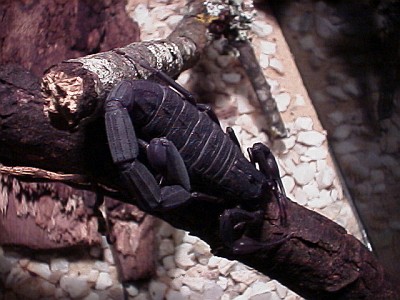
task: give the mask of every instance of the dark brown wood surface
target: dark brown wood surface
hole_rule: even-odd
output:
[[[0,96],[2,103],[0,110],[0,141],[2,152],[0,163],[12,166],[39,166],[45,169],[67,169],[74,164],[73,173],[85,171],[78,165],[95,163],[90,153],[83,154],[89,139],[96,139],[96,135],[87,138],[86,132],[79,131],[74,133],[55,130],[43,116],[43,100],[41,96],[39,79],[47,68],[64,60],[114,48],[139,40],[139,28],[125,13],[125,1],[116,0],[106,1],[93,1],[83,0],[61,1],[44,0],[40,1],[10,1],[0,1],[0,64]],[[96,207],[96,196],[95,192],[76,189],[61,183],[24,182],[19,178],[0,174],[3,189],[7,190],[5,199],[0,200],[8,200],[0,220],[0,244],[20,246],[43,250],[60,249],[68,247],[99,245],[101,241],[100,228],[105,221]],[[119,269],[124,282],[148,277],[154,272],[156,256],[153,227],[153,218],[142,214],[141,219],[133,214],[125,216],[123,220],[114,217],[115,212],[110,207],[107,221],[112,222],[110,235],[114,237],[117,247],[113,247],[117,264],[125,267]],[[120,224],[126,224],[135,228],[135,234],[130,236],[130,243],[141,245],[133,249],[118,240],[119,236],[125,236],[130,229]],[[120,204],[130,211],[138,210],[132,205]],[[39,163],[31,165],[30,159]],[[53,140],[48,140],[48,136],[54,136]],[[52,151],[51,158],[47,156]],[[115,228],[119,228],[117,234]]]

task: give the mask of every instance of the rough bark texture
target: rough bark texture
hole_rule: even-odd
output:
[[[35,249],[55,249],[76,246],[100,245],[102,237],[98,231],[98,221],[92,210],[94,202],[95,194],[87,191],[74,189],[62,183],[24,183],[10,176],[0,174],[1,189],[0,206],[1,217],[0,222],[1,233],[0,240],[0,245],[12,245],[23,246]]]
[[[163,40],[130,44],[115,51],[104,52],[83,58],[68,60],[49,69],[41,81],[46,101],[44,109],[50,118],[54,126],[65,129],[75,128],[88,119],[95,117],[101,109],[106,96],[113,86],[123,79],[145,78],[149,77],[149,71],[140,66],[140,60],[145,60],[153,67],[161,69],[171,76],[175,76],[195,63],[207,42],[206,32],[208,23],[197,17],[204,9],[202,2],[197,0],[189,4],[189,12],[177,26],[167,39]],[[132,59],[128,58],[121,53],[128,55]]]
[[[84,154],[85,144],[97,139],[94,129],[87,139],[86,130],[73,133],[57,131],[43,117],[43,102],[40,92],[40,85],[37,76],[42,76],[46,68],[63,60],[107,50],[138,40],[139,32],[137,25],[125,13],[125,1],[118,0],[102,1],[76,0],[70,1],[0,1],[0,24],[2,29],[0,33],[0,96],[2,103],[0,110],[0,141],[2,148],[1,163],[13,166],[41,166],[46,161],[47,169],[62,169],[71,164],[77,167],[72,173],[82,173],[83,169],[77,166],[85,161],[93,162],[89,153]],[[2,174],[0,189],[0,244],[23,246],[35,249],[56,249],[75,246],[88,246],[100,243],[99,222],[102,218],[94,205],[96,197],[94,193],[71,188],[61,183],[27,183]],[[123,248],[131,245],[123,244],[115,251],[125,251],[124,256],[118,255],[116,261],[120,258],[124,280],[134,280],[147,277],[154,271],[155,250],[153,226],[153,219],[149,216],[126,215],[123,222],[113,216],[114,211],[110,208],[109,212],[113,225],[111,235],[114,235],[114,228],[120,226],[119,233],[115,237],[118,246],[120,236],[131,227],[136,228],[130,237],[130,244],[141,244],[136,253]],[[23,175],[27,178],[42,178],[80,182],[85,179],[81,176],[56,174],[30,167],[14,168],[2,167],[1,171],[8,170],[8,174]],[[22,111],[25,118],[23,122],[18,121],[18,113]],[[61,149],[66,149],[71,155],[65,157]],[[32,159],[41,163],[31,165],[28,161]],[[51,141],[44,141],[50,136],[56,137]],[[49,153],[56,161],[49,161]],[[135,207],[130,206],[128,210],[135,211]],[[140,263],[135,257],[141,257]],[[14,127],[20,128],[15,132]],[[98,143],[105,142],[100,139]]]
[[[267,249],[261,253],[239,257],[231,257],[239,260],[278,280],[307,299],[398,299],[399,295],[394,286],[373,254],[359,241],[347,233],[344,228],[324,217],[293,202],[289,202],[288,209],[288,219],[287,226],[281,226],[278,220],[279,208],[275,202],[271,202],[268,206],[268,212],[265,219],[263,232],[265,241],[274,241],[285,235],[290,236],[289,240],[279,247]]]
[[[106,198],[106,207],[109,236],[113,244],[114,253],[117,258],[118,268],[122,281],[128,281],[134,278],[147,278],[154,274],[156,266],[156,256],[154,228],[154,217],[144,213],[135,206],[124,203],[110,198]]]
[[[288,204],[288,227],[281,226],[278,222],[278,210],[275,203],[271,202],[265,218],[264,239],[268,242],[273,242],[285,235],[289,235],[288,241],[276,247],[248,256],[236,256],[229,253],[222,246],[218,231],[218,218],[223,208],[211,203],[201,203],[197,202],[164,215],[159,216],[177,227],[188,230],[208,242],[217,254],[241,261],[278,280],[300,294],[309,299],[399,299],[396,289],[391,283],[373,254],[366,249],[357,239],[347,234],[342,227],[322,216],[293,203]],[[94,172],[93,165],[98,170],[112,170],[107,164],[107,160],[100,159],[98,155],[91,157],[92,165],[86,163],[84,157],[93,144],[82,141],[89,136],[88,129],[83,126],[79,131],[72,133],[61,132],[51,128],[40,108],[41,100],[40,95],[24,91],[2,81],[0,99],[0,119],[1,123],[0,140],[5,141],[0,144],[0,160],[10,159],[10,147],[25,148],[26,153],[20,150],[20,155],[13,158],[12,163],[30,165],[70,173],[77,172],[90,175],[94,181],[99,181],[113,188],[118,188],[113,172]],[[97,153],[102,152],[105,158],[108,154],[106,148],[104,128],[101,119],[98,123],[95,143]],[[42,148],[40,155],[44,159],[38,159],[39,155],[29,155],[31,146],[37,144],[37,138],[41,138],[40,144],[58,144],[58,148]],[[19,132],[28,115],[31,119],[31,125],[23,132]],[[20,137],[16,145],[4,143],[16,135]],[[58,134],[62,135],[64,143],[58,143],[59,138]],[[10,106],[19,106],[19,109],[10,109]],[[59,160],[65,160],[60,168]],[[27,92],[31,98],[23,97]],[[29,131],[35,127],[35,134]],[[9,93],[6,98],[4,91]]]
[[[0,33],[0,60],[2,64],[13,63],[21,65],[38,76],[42,75],[45,69],[62,60],[107,50],[138,40],[138,26],[130,20],[125,11],[125,1],[118,0],[100,1],[82,0],[60,1],[47,0],[35,1],[16,1],[6,0],[0,2],[0,24],[2,29]]]

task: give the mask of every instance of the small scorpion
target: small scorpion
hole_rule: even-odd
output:
[[[265,202],[271,200],[271,192],[278,202],[281,222],[286,220],[285,202],[287,201],[276,161],[270,150],[265,144],[259,143],[248,149],[250,161],[243,155],[237,138],[230,127],[225,133],[222,129],[216,116],[207,105],[196,103],[192,94],[161,71],[152,67],[146,62],[140,60],[139,65],[149,70],[169,85],[164,85],[147,80],[123,80],[112,89],[105,102],[105,123],[109,147],[113,161],[117,166],[127,194],[137,199],[139,208],[150,213],[165,212],[209,195],[210,201],[223,198],[225,209],[220,218],[220,230],[224,244],[238,254],[248,254],[270,245],[245,235],[250,230],[261,230]],[[163,181],[161,185],[147,166],[138,159],[140,149],[144,149],[151,168],[162,175]],[[191,182],[196,185],[196,192],[192,191]],[[259,170],[255,167],[257,163]]]

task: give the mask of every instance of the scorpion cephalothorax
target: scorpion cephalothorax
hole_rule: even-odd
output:
[[[286,198],[275,159],[268,147],[260,143],[255,144],[249,151],[251,162],[247,160],[241,151],[236,137],[231,129],[223,132],[215,115],[208,106],[196,104],[191,94],[163,73],[151,67],[145,62],[138,63],[168,82],[176,91],[168,87],[154,82],[142,80],[125,80],[116,85],[107,97],[105,104],[105,120],[109,145],[113,160],[118,167],[128,195],[137,197],[139,208],[151,213],[162,212],[179,207],[197,199],[204,199],[204,194],[209,195],[209,199],[222,199],[223,204],[228,210],[221,215],[222,238],[235,251],[241,253],[252,252],[261,243],[236,237],[238,232],[245,232],[244,227],[261,225],[265,204],[273,194],[279,203],[282,221],[286,219],[284,204]],[[152,169],[162,176],[164,180],[161,186],[146,165],[138,160],[140,145],[146,151],[147,159]],[[255,169],[255,164],[259,165],[259,170]],[[235,230],[235,234],[228,232]]]

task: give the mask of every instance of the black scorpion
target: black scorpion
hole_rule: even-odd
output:
[[[195,103],[193,96],[164,73],[141,61],[140,65],[150,70],[167,82],[172,88],[147,80],[123,80],[112,89],[105,102],[105,122],[109,146],[113,161],[118,166],[125,187],[129,196],[136,196],[139,208],[150,213],[161,212],[178,207],[198,198],[200,194],[191,192],[191,182],[196,184],[196,190],[210,195],[210,199],[217,197],[222,198],[227,208],[221,217],[220,223],[222,238],[236,253],[252,253],[266,244],[258,242],[254,239],[245,237],[243,233],[249,228],[261,227],[265,201],[269,201],[272,193],[279,203],[281,221],[286,219],[285,206],[286,197],[280,178],[278,167],[274,157],[266,145],[259,143],[248,149],[251,161],[247,160],[241,151],[238,141],[232,130],[228,128],[226,134],[222,129],[216,116],[207,106]],[[153,169],[162,175],[165,180],[161,186],[145,164],[138,160],[140,146],[146,150],[147,159]],[[260,167],[257,171],[255,163]]]

